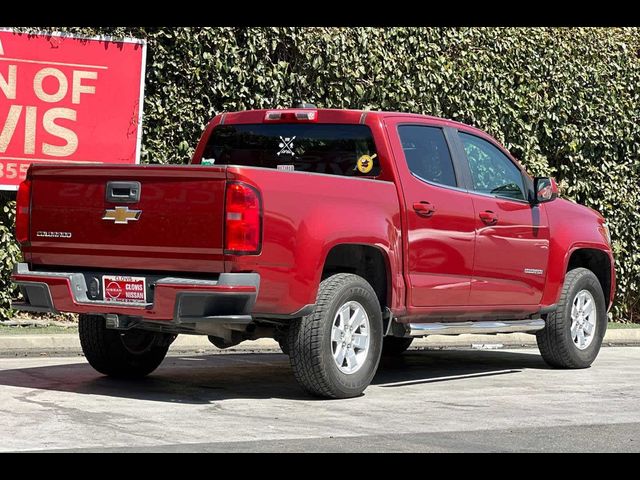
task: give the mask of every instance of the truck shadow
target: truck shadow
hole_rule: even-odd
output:
[[[132,399],[174,403],[201,404],[236,398],[252,398],[259,399],[276,398],[311,401],[315,399],[307,395],[296,384],[286,356],[274,353],[191,355],[169,356],[157,371],[148,377],[140,380],[124,380],[105,377],[96,372],[87,363],[77,363],[5,370],[0,371],[0,385],[52,391],[70,392],[77,395],[99,395]],[[517,373],[525,369],[538,369],[547,368],[539,355],[530,353],[468,350],[411,350],[396,358],[383,358],[372,384],[385,388],[399,388],[410,385],[449,381],[463,381],[469,378]]]
[[[410,350],[399,356],[382,358],[378,372],[371,384],[386,388],[459,380],[477,377],[491,376],[518,373],[525,369],[545,369],[549,368],[538,353],[525,352],[474,350],[469,349],[461,350]]]
[[[76,363],[4,370],[0,371],[0,387],[6,386],[73,393],[75,395],[94,395],[170,403],[204,404],[231,399],[267,399],[274,398],[310,401],[317,400],[304,393],[296,383],[285,355],[273,353],[245,354],[181,355],[168,357],[158,370],[146,378],[138,380],[124,380],[105,377],[96,372],[87,363]],[[383,359],[372,385],[387,388],[447,381],[463,381],[468,378],[518,373],[525,369],[540,369],[547,368],[539,355],[530,353],[490,351],[450,350],[443,351],[427,350],[422,351],[416,350],[395,358]]]

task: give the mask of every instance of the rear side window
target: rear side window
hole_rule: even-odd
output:
[[[442,129],[435,127],[412,125],[400,125],[398,129],[399,134],[408,168],[416,176],[423,180],[437,184],[456,187],[457,183],[452,160]]]
[[[374,177],[380,175],[380,165],[375,146],[369,127],[363,125],[313,124],[239,124],[235,125],[220,125],[214,129],[203,154],[202,164],[250,166],[277,169],[287,171],[298,171],[347,176]]]

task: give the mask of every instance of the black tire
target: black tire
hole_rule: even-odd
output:
[[[323,280],[320,285],[314,312],[298,321],[292,322],[289,329],[289,357],[295,378],[304,389],[313,395],[326,398],[349,398],[361,395],[375,375],[380,359],[382,347],[382,319],[381,308],[375,292],[369,283],[361,277],[353,274],[337,274]],[[333,323],[339,309],[349,301],[358,302],[364,309],[369,319],[370,336],[368,352],[360,368],[351,374],[341,372],[333,357],[331,335]]]
[[[143,377],[154,371],[164,359],[169,347],[175,336],[171,335],[134,329],[124,332],[116,330],[107,329],[104,317],[96,315],[84,315],[79,316],[79,333],[82,349],[86,358],[91,366],[100,373],[110,376],[122,378],[138,378]]]
[[[288,344],[286,339],[280,339],[278,342],[280,348],[283,354],[288,355],[289,355],[289,349]]]
[[[413,337],[398,337],[388,336],[383,338],[382,356],[396,356],[400,355],[406,351],[410,346],[413,340]]]
[[[288,328],[278,328],[275,333],[274,338],[278,343],[281,350],[285,355],[289,355],[289,349],[288,340],[289,342],[288,333]]]
[[[607,315],[604,295],[600,283],[593,272],[584,268],[577,268],[569,271],[566,275],[561,294],[556,310],[547,316],[545,328],[537,332],[536,337],[541,354],[546,363],[553,367],[577,369],[589,367],[598,355],[607,326]],[[574,342],[571,333],[572,320],[571,315],[572,306],[577,294],[583,290],[590,292],[595,302],[596,320],[595,333],[589,346],[582,351]]]

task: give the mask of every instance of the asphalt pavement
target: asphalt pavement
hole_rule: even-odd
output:
[[[111,380],[93,371],[81,357],[0,358],[0,451],[188,451],[211,452],[252,451],[422,452],[555,451],[640,451],[640,347],[611,347],[603,348],[593,367],[583,370],[549,370],[535,349],[495,350],[410,350],[401,357],[384,361],[372,385],[358,398],[343,400],[316,400],[302,392],[294,380],[285,355],[276,353],[171,354],[156,372],[142,381]]]

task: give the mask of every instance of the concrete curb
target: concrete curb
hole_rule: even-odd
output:
[[[54,334],[50,335],[28,334],[26,335],[0,335],[0,356],[8,356],[38,354],[81,354],[81,349],[78,334]],[[411,348],[488,348],[527,347],[536,346],[535,335],[523,333],[512,333],[510,334],[484,335],[456,335],[452,336],[434,335],[414,340]],[[200,352],[217,353],[222,351],[211,344],[205,336],[180,335],[171,347],[171,352]],[[635,329],[618,329],[608,330],[604,339],[604,345],[610,346],[619,345],[640,345],[640,328]],[[255,341],[246,341],[234,347],[224,350],[224,352],[239,352],[280,351],[278,343],[271,339],[260,339]]]

